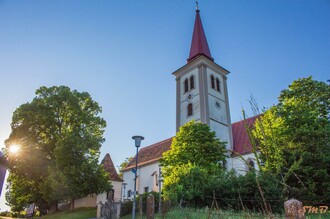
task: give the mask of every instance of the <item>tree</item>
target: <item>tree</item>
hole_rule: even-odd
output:
[[[118,166],[117,167],[119,170],[119,175],[118,173],[119,177],[122,177],[123,175],[123,171],[124,169],[133,158],[134,157],[129,157],[125,158],[125,160]]]
[[[169,198],[184,198],[195,201],[203,195],[203,192],[208,183],[209,176],[219,171],[223,170],[223,164],[226,158],[226,143],[216,138],[215,132],[211,131],[208,125],[193,121],[191,121],[182,126],[173,141],[170,150],[164,153],[161,162],[163,166],[164,186],[163,191],[165,196]]]
[[[106,123],[99,115],[101,112],[101,107],[90,96],[86,91],[81,93],[64,86],[54,86],[49,88],[45,87],[39,88],[36,92],[36,97],[29,103],[25,103],[15,110],[11,125],[12,131],[9,137],[5,142],[11,183],[9,203],[13,206],[22,197],[29,197],[20,202],[20,206],[34,202],[40,206],[57,202],[59,200],[80,198],[89,194],[102,192],[109,189],[109,179],[107,174],[98,162],[101,144],[104,142],[103,134]],[[18,154],[13,155],[9,153],[9,149],[12,144],[16,144],[20,146],[20,150]],[[27,185],[30,189],[21,190],[17,189],[21,185]]]
[[[314,80],[310,77],[296,80],[286,89],[282,91],[278,99],[278,104],[272,107],[264,113],[256,124],[254,135],[259,141],[259,147],[261,156],[265,163],[264,170],[273,172],[281,175],[285,184],[287,185],[287,196],[299,198],[303,200],[321,202],[329,202],[330,192],[330,119],[330,86],[325,83]]]

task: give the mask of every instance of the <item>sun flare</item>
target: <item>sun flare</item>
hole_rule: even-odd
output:
[[[9,148],[9,152],[13,154],[15,154],[20,150],[20,146],[15,144],[11,145]]]

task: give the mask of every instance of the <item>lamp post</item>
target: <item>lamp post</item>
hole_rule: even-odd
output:
[[[131,138],[135,140],[136,154],[136,158],[135,171],[132,171],[135,173],[134,184],[134,198],[132,212],[132,219],[135,219],[136,207],[136,185],[137,173],[138,157],[138,148],[140,147],[142,139],[143,141],[144,139],[144,137],[140,136],[134,136]]]
[[[126,197],[125,195],[125,191],[127,183],[125,181],[122,185],[123,189],[122,200],[122,202],[124,202]]]
[[[160,205],[162,204],[161,199],[161,184],[163,180],[162,175],[162,169],[161,171],[162,166],[160,163],[159,168],[159,174],[158,178],[159,192],[159,207],[158,212],[161,213],[162,206]]]

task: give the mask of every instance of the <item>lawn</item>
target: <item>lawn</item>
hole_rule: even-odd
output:
[[[209,216],[209,211],[202,210],[186,209],[173,209],[165,215],[164,219],[180,219],[184,218],[195,219],[216,219],[220,218],[231,219],[248,219],[246,218],[255,219],[265,219],[266,217],[261,214],[255,213],[248,213],[240,212],[226,211],[214,212],[210,215]],[[330,214],[306,214],[306,219],[324,219],[328,218],[330,219]],[[273,218],[276,219],[283,219],[286,217],[283,215],[277,215]],[[142,216],[137,215],[136,219],[146,219],[146,215]],[[131,215],[127,215],[123,217],[120,218],[123,219],[131,219],[132,217]],[[156,215],[155,219],[161,219],[164,218],[160,215]]]
[[[96,208],[80,208],[73,211],[65,211],[56,213],[49,215],[47,215],[39,218],[43,219],[83,219],[96,218]]]

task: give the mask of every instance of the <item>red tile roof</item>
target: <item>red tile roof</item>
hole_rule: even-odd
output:
[[[118,175],[114,165],[111,158],[109,154],[107,153],[103,159],[101,163],[102,165],[103,163],[104,168],[110,175],[110,180],[115,181],[123,181]]]
[[[239,154],[240,155],[246,154],[252,152],[252,148],[247,131],[246,130],[247,127],[252,128],[254,127],[254,124],[257,118],[259,118],[259,115],[252,117],[239,121],[232,124],[233,144],[233,151],[232,155],[234,156]]]
[[[138,159],[138,166],[140,166],[157,161],[161,158],[163,153],[169,150],[170,150],[171,145],[173,137],[170,138],[157,143],[151,145],[146,147],[144,147],[139,150]],[[134,157],[128,164],[125,168],[124,170],[127,170],[135,167],[135,155]]]
[[[252,147],[249,140],[249,137],[246,131],[246,127],[252,127],[254,123],[259,116],[255,116],[234,123],[232,124],[233,144],[233,151],[232,155],[235,156],[239,154],[241,155],[253,152],[252,151]],[[140,149],[138,159],[138,166],[140,166],[154,162],[159,160],[162,156],[162,154],[170,149],[173,137],[162,141]],[[127,170],[131,169],[135,167],[135,155],[134,157],[123,170]]]
[[[189,62],[199,55],[203,55],[213,61],[214,60],[211,55],[210,51],[205,34],[200,16],[199,12],[201,11],[197,10],[196,11],[196,15],[194,27],[193,34],[190,51],[189,58],[188,56],[187,62]]]

